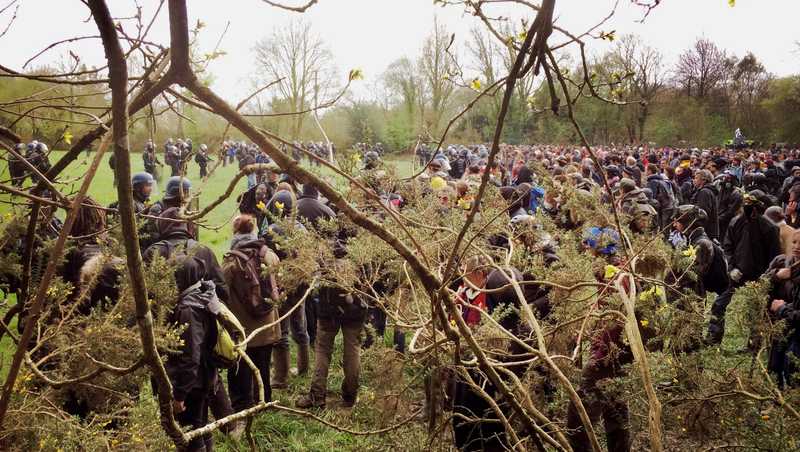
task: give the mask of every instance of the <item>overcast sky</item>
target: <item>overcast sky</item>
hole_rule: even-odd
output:
[[[351,68],[361,68],[365,76],[361,93],[380,76],[390,62],[400,57],[418,55],[426,35],[430,33],[435,17],[451,32],[456,34],[456,43],[462,46],[471,27],[479,25],[477,20],[456,7],[433,6],[433,0],[322,0],[303,15],[277,10],[257,0],[214,1],[194,0],[189,2],[190,21],[200,19],[207,24],[200,38],[202,51],[211,51],[229,21],[230,25],[220,47],[228,54],[213,62],[209,69],[215,76],[213,87],[233,102],[250,92],[253,72],[252,49],[254,43],[288,21],[302,17],[309,21],[333,54],[343,80]],[[800,73],[800,55],[797,44],[800,39],[800,0],[738,0],[732,9],[726,0],[666,0],[642,23],[638,23],[643,14],[642,9],[631,5],[629,0],[621,0],[613,18],[600,28],[605,31],[616,30],[617,34],[636,33],[647,43],[661,50],[670,64],[698,37],[705,36],[739,57],[750,50],[764,63],[768,71],[778,75]],[[21,0],[18,17],[9,32],[0,40],[0,63],[19,70],[26,60],[52,42],[74,36],[97,34],[93,22],[88,19],[88,10],[79,0]],[[582,31],[595,24],[609,13],[613,5],[613,0],[558,0],[557,5],[557,23],[572,31]],[[61,46],[37,59],[35,64],[50,64],[62,58],[70,49],[79,54],[87,64],[103,64],[102,45],[96,40],[78,42]],[[152,40],[168,44],[168,31],[166,20],[156,23],[151,34]],[[109,1],[114,15],[120,17],[132,14],[131,2]],[[611,43],[591,39],[589,47],[591,53],[598,54],[611,47]],[[151,16],[159,2],[153,0],[140,0],[146,15]],[[0,29],[4,28],[9,18],[9,10],[0,19]],[[514,10],[494,11],[501,14],[515,16]],[[301,0],[282,0],[289,4],[300,4]],[[166,4],[162,16],[166,19]]]

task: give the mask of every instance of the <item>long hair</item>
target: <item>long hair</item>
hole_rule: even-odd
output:
[[[106,213],[98,203],[87,195],[79,207],[73,227],[70,234],[73,237],[80,237],[87,236],[99,233],[106,229]]]

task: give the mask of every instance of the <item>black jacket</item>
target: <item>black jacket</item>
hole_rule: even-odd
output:
[[[720,240],[724,240],[728,227],[732,219],[739,213],[739,209],[741,208],[743,199],[741,192],[734,187],[720,191],[718,204],[719,210],[719,215],[718,219],[719,223],[719,230]]]
[[[301,219],[308,225],[315,227],[320,220],[329,220],[336,217],[334,211],[318,200],[316,196],[310,196],[302,195],[297,202],[297,216]]]
[[[523,275],[515,268],[506,269],[502,272],[496,269],[487,275],[486,289],[491,290],[503,288],[501,291],[487,293],[487,306],[490,313],[499,307],[506,306],[514,309],[502,317],[499,323],[506,329],[519,336],[523,329],[522,325],[520,321],[521,315],[519,311],[520,306],[520,301],[509,279],[505,276],[504,272],[512,272],[515,280],[520,282],[524,280]]]
[[[324,286],[319,288],[319,301],[317,313],[318,318],[337,319],[343,322],[362,322],[366,319],[366,315],[368,306],[358,295],[351,295],[337,286]]]
[[[719,228],[718,199],[719,193],[716,187],[707,183],[701,188],[696,190],[692,199],[692,203],[706,212],[707,216],[707,220],[704,225],[707,235],[712,239],[720,239]]]
[[[732,220],[723,243],[723,247],[728,263],[729,270],[738,269],[743,275],[740,283],[756,280],[765,272],[774,258],[781,253],[779,234],[778,228],[768,220],[759,215],[751,219],[741,214]]]
[[[451,165],[451,169],[449,175],[454,179],[460,179],[466,171],[466,167],[467,163],[465,159],[460,157],[454,160]]]
[[[198,391],[206,394],[212,386],[216,377],[216,369],[211,360],[213,348],[217,340],[217,328],[214,316],[207,308],[208,304],[216,299],[215,295],[214,284],[204,281],[190,287],[183,291],[177,304],[170,317],[170,322],[178,326],[186,325],[185,329],[181,335],[183,346],[180,353],[171,355],[167,359],[165,367],[171,381],[175,400],[184,401],[191,392]]]
[[[696,292],[703,295],[707,290],[711,290],[717,293],[721,293],[728,288],[730,283],[728,274],[724,264],[724,256],[716,256],[715,254],[719,248],[715,249],[714,243],[707,235],[702,227],[697,227],[688,233],[688,241],[694,247],[696,255],[695,260],[694,269],[697,275],[697,281]]]

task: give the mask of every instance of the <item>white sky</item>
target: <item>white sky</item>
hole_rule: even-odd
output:
[[[666,0],[641,24],[636,22],[642,17],[642,10],[630,4],[630,0],[621,0],[615,16],[600,29],[607,31],[616,30],[617,34],[636,33],[647,43],[661,50],[669,64],[700,35],[709,38],[738,57],[751,50],[764,63],[768,71],[781,76],[800,72],[800,54],[796,42],[800,40],[800,0],[737,0],[735,8],[728,7],[728,0]],[[424,39],[432,28],[435,17],[452,32],[456,33],[456,42],[463,47],[470,28],[480,23],[458,8],[434,6],[432,0],[322,0],[303,15],[332,51],[343,81],[351,68],[362,68],[365,78],[357,93],[369,95],[368,88],[392,61],[400,57],[418,55]],[[213,62],[209,69],[215,76],[213,88],[234,103],[252,89],[252,47],[257,40],[271,33],[272,29],[302,16],[273,8],[257,0],[191,0],[189,4],[190,21],[200,19],[207,24],[200,38],[202,51],[211,51],[227,23],[231,24],[220,48],[228,54]],[[79,0],[20,0],[19,16],[9,32],[0,41],[0,63],[19,70],[25,61],[52,42],[74,36],[97,34],[93,21],[88,20],[88,10]],[[613,0],[557,0],[558,24],[572,31],[581,32],[607,15],[613,4]],[[88,64],[103,64],[102,47],[99,42],[90,40],[64,45],[40,57],[34,64],[52,64],[73,49]],[[164,44],[168,43],[167,21],[160,19],[153,28],[150,39]],[[133,11],[132,2],[110,1],[114,16],[129,16]],[[597,54],[612,46],[606,42],[590,40],[590,53]],[[154,0],[141,0],[146,17],[152,15],[158,2]],[[8,10],[0,19],[0,29],[4,28],[10,15]],[[495,11],[499,14],[514,16],[515,11]],[[301,4],[301,0],[283,0],[289,4]],[[167,7],[165,3],[162,14],[165,20]]]

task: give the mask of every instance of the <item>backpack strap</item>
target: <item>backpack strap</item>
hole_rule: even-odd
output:
[[[249,256],[245,253],[237,249],[232,249],[227,252],[226,255],[229,255],[234,256],[240,259],[247,260],[249,260],[250,256]]]

